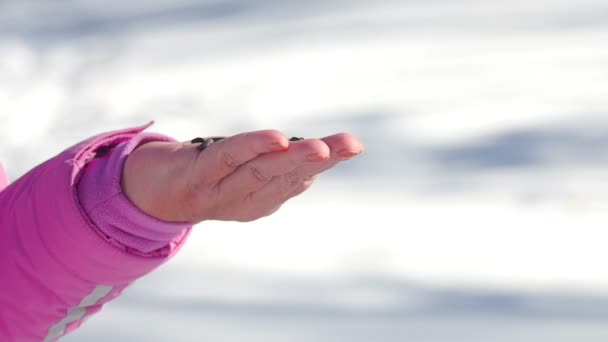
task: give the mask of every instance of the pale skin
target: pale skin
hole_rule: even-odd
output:
[[[202,151],[196,149],[197,144],[174,142],[152,142],[140,146],[128,156],[123,170],[122,185],[124,193],[136,206],[149,215],[164,221],[197,223],[208,220],[239,221],[252,221],[276,212],[286,201],[306,191],[314,182],[318,175],[342,162],[359,155],[364,149],[363,144],[351,134],[341,133],[318,139],[308,139],[292,142],[282,132],[274,130],[263,130],[240,134],[215,142]]]

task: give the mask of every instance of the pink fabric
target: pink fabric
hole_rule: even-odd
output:
[[[74,146],[36,167],[0,192],[0,341],[15,341],[24,342],[43,341],[54,325],[61,323],[71,308],[79,307],[85,298],[101,285],[112,288],[112,293],[85,307],[87,313],[93,312],[101,305],[113,298],[132,282],[153,270],[173,256],[185,242],[191,228],[183,229],[174,239],[164,246],[149,253],[135,251],[130,248],[119,248],[113,241],[119,241],[110,235],[104,236],[104,228],[95,225],[96,220],[88,216],[80,201],[76,185],[83,176],[84,167],[94,159],[98,151],[131,140],[150,125],[102,134]],[[78,321],[66,325],[66,331],[80,325]],[[133,227],[129,228],[120,227],[124,231],[137,231]],[[139,221],[131,215],[126,215],[132,220]]]
[[[136,147],[151,141],[174,141],[174,139],[158,134],[150,134],[142,133],[117,145],[111,152],[93,160],[88,164],[78,185],[78,195],[82,205],[89,217],[107,240],[120,248],[133,250],[138,253],[151,253],[166,246],[183,232],[191,224],[185,223],[170,223],[161,221],[144,213],[130,202],[122,191],[121,184],[122,171],[126,158]]]

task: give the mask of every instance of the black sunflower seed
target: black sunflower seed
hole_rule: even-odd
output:
[[[213,143],[223,139],[226,137],[213,137],[207,138],[197,137],[191,140],[192,145],[193,144],[199,144],[199,146],[197,146],[197,150],[201,151]],[[299,137],[292,137],[288,140],[292,142],[295,141],[303,140],[305,138]]]

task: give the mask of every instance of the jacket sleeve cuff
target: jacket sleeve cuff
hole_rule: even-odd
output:
[[[147,214],[134,205],[126,196],[122,190],[121,183],[122,171],[126,160],[131,152],[139,146],[152,141],[176,141],[171,138],[163,135],[151,133],[139,133],[128,140],[118,141],[116,145],[109,145],[98,151],[96,157],[87,163],[84,168],[81,179],[77,185],[77,192],[79,200],[84,210],[94,224],[100,234],[110,243],[118,248],[126,250],[132,253],[145,255],[161,251],[180,236],[189,227],[189,223],[165,222],[157,219]]]

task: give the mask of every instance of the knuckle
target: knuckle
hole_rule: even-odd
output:
[[[312,182],[306,182],[308,183],[303,183],[298,186],[290,195],[289,197],[292,198],[301,194],[307,190],[312,186]]]
[[[301,182],[301,178],[298,172],[294,171],[290,171],[292,172],[288,172],[285,176],[285,179],[287,183],[287,185],[291,187],[295,186]]]
[[[224,151],[222,151],[220,155],[220,157],[222,165],[228,169],[234,169],[238,164],[236,160],[232,154],[228,152]]]
[[[268,182],[269,180],[268,178],[258,167],[254,166],[250,166],[249,169],[251,175],[254,180],[261,182]]]
[[[302,181],[302,183],[308,186],[310,186],[318,177],[318,175],[309,175],[305,177],[304,177]]]
[[[296,172],[292,171],[283,175],[276,183],[277,191],[276,196],[283,196],[291,191],[301,183],[301,176]]]
[[[290,192],[292,188],[289,184],[289,183],[283,176],[283,179],[279,182],[278,183],[277,190],[275,194],[277,196],[282,196]]]

